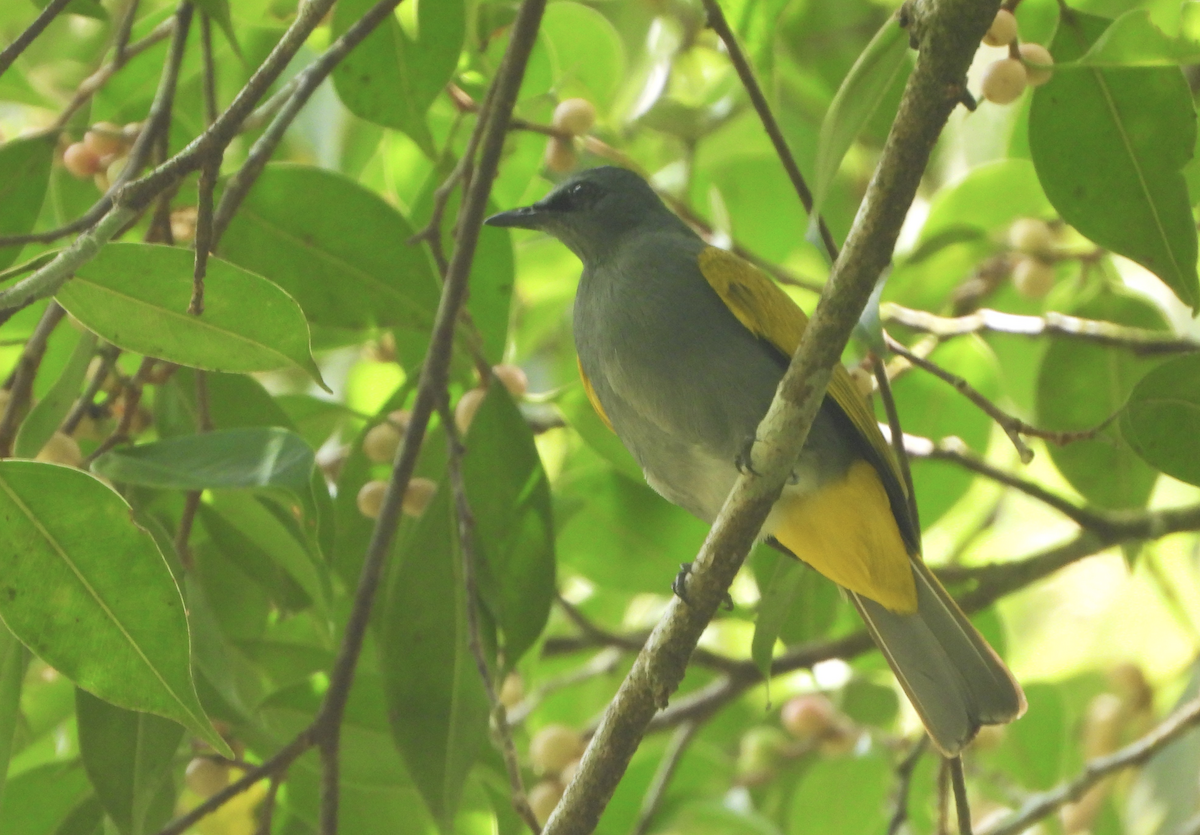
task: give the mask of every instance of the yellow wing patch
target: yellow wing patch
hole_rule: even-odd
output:
[[[597,414],[601,419],[610,431],[615,431],[599,400],[592,385],[590,380],[585,373],[577,356],[577,366],[586,396]]]
[[[698,257],[698,264],[704,277],[742,324],[755,335],[768,341],[789,358],[794,354],[808,321],[807,317],[791,298],[763,272],[737,255],[715,247],[706,247]],[[827,392],[850,419],[862,437],[866,438],[882,461],[887,461],[890,477],[903,488],[904,480],[891,450],[879,429],[874,413],[845,368],[836,364]]]

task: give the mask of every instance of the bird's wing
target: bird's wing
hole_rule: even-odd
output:
[[[716,247],[707,247],[697,256],[701,273],[734,315],[751,333],[769,342],[788,359],[794,354],[808,321],[807,316],[791,298],[762,271],[737,255]],[[834,366],[827,393],[851,422],[860,436],[867,441],[883,478],[890,494],[907,497],[904,479],[891,449],[881,433],[874,412],[841,363]]]
[[[586,395],[593,408],[597,414],[610,431],[615,431],[613,427],[610,419],[604,410],[596,393],[593,385],[582,367],[582,363],[577,357],[577,362],[578,372]]]

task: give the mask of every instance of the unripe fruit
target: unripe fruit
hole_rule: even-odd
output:
[[[559,781],[565,786],[569,785],[573,780],[579,768],[582,760],[578,760],[573,761],[563,768],[559,775]]]
[[[576,151],[572,143],[553,137],[547,143],[543,161],[546,168],[552,172],[561,174],[569,172],[575,168],[578,160]]]
[[[140,134],[143,126],[142,122],[135,122],[124,125],[121,129],[122,134],[128,144],[131,144],[136,141]]]
[[[362,446],[363,452],[368,459],[376,463],[388,463],[393,460],[402,440],[402,433],[390,423],[385,421],[371,428],[365,435]]]
[[[1055,281],[1055,270],[1053,266],[1035,257],[1023,257],[1018,260],[1013,269],[1012,277],[1015,288],[1022,296],[1032,299],[1038,299],[1043,297],[1050,291]]]
[[[781,712],[781,723],[790,734],[800,740],[809,740],[821,738],[835,729],[837,720],[836,710],[828,698],[818,693],[790,698],[784,705]]]
[[[117,181],[126,167],[128,160],[127,156],[123,155],[114,159],[105,170],[105,174],[110,184]]]
[[[455,424],[460,434],[466,434],[475,415],[486,394],[486,390],[482,388],[475,388],[464,393],[456,406],[455,413]]]
[[[229,767],[225,764],[206,757],[196,757],[189,762],[185,771],[185,782],[190,791],[203,798],[208,798],[225,788],[229,782]]]
[[[38,453],[35,460],[51,463],[61,464],[72,467],[79,467],[84,459],[78,443],[74,438],[61,432],[55,432]]]
[[[173,210],[170,215],[170,223],[173,240],[177,243],[186,243],[192,241],[195,235],[198,213],[197,207],[185,206]]]
[[[1026,62],[1026,72],[1028,84],[1033,87],[1037,87],[1049,81],[1053,74],[1052,66],[1054,63],[1054,59],[1048,50],[1040,44],[1032,43],[1022,43],[1019,48],[1021,59]]]
[[[411,478],[402,500],[401,509],[404,514],[415,517],[422,515],[436,493],[438,485],[430,479],[418,477]]]
[[[514,398],[522,398],[528,390],[528,379],[526,373],[519,366],[511,364],[495,365],[492,370],[497,378]]]
[[[368,518],[373,519],[378,518],[383,502],[387,487],[387,482],[380,480],[372,480],[364,484],[357,495],[356,501],[359,511]]]
[[[530,807],[539,823],[544,825],[557,806],[563,795],[565,788],[558,780],[543,780],[533,786],[528,795],[528,800]]]
[[[85,134],[83,143],[99,157],[114,156],[125,152],[127,148],[127,141],[123,133],[122,127],[112,123],[104,122],[97,122]]]
[[[100,156],[83,143],[78,142],[70,145],[64,150],[63,159],[64,166],[71,175],[80,179],[97,174],[101,170]]]
[[[498,696],[498,700],[505,708],[510,710],[523,700],[525,693],[523,680],[519,673],[513,672],[507,675],[502,684]]]
[[[985,44],[995,47],[1007,46],[1016,38],[1018,30],[1016,18],[1011,11],[1001,8],[997,13],[991,26],[982,39]]]
[[[984,71],[981,88],[983,97],[993,103],[1003,105],[1015,101],[1024,91],[1027,84],[1027,77],[1025,67],[1022,62],[1014,58],[1004,58],[989,65]]]
[[[535,770],[540,773],[558,774],[568,765],[581,757],[585,747],[581,735],[574,729],[562,724],[550,724],[538,731],[530,742],[530,760]]]
[[[594,125],[596,113],[593,105],[585,99],[579,98],[571,98],[558,103],[553,115],[552,124],[557,129],[577,136],[586,134]]]
[[[1055,246],[1055,233],[1048,224],[1041,220],[1033,218],[1021,218],[1013,222],[1010,227],[1008,235],[1009,244],[1013,249],[1026,254],[1043,256],[1052,254]]]

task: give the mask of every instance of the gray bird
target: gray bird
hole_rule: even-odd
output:
[[[636,459],[652,489],[707,522],[713,522],[739,474],[739,463],[767,409],[808,321],[796,304],[760,270],[735,255],[709,245],[673,214],[639,175],[621,168],[599,167],[572,176],[535,204],[488,217],[488,225],[541,230],[562,241],[584,264],[574,308],[574,331],[581,375],[591,403]],[[1005,723],[1021,715],[1026,703],[1018,682],[925,566],[920,555],[920,537],[897,465],[869,406],[843,367],[838,366],[793,474],[762,529],[765,536],[846,589],[936,744],[948,756],[957,755],[983,724]]]

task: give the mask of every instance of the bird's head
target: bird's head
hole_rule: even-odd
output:
[[[586,263],[600,260],[630,233],[666,229],[688,229],[666,207],[645,180],[634,172],[619,167],[605,166],[582,171],[563,181],[541,200],[532,205],[496,214],[484,221],[489,225],[541,230],[559,239]]]

